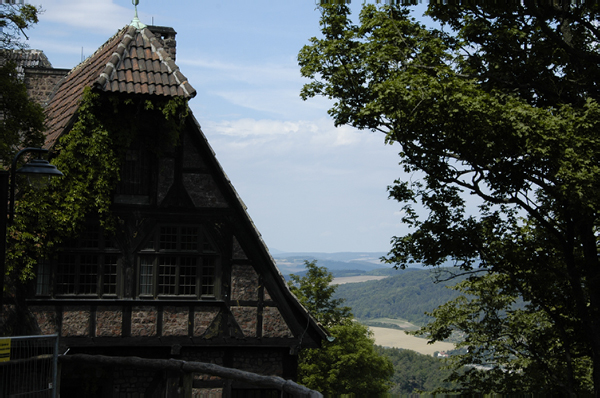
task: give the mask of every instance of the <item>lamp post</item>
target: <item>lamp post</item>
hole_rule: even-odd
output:
[[[16,183],[16,173],[25,174],[31,178],[47,178],[64,175],[56,167],[50,164],[47,160],[41,159],[41,155],[48,152],[48,149],[36,148],[25,148],[17,153],[12,162],[10,173],[7,171],[0,171],[0,206],[4,207],[8,213],[8,218],[0,210],[0,313],[3,309],[4,281],[6,266],[6,255],[7,225],[12,222],[14,215],[14,202]],[[26,153],[38,153],[38,158],[31,161],[22,166],[19,170],[15,170],[19,158]]]

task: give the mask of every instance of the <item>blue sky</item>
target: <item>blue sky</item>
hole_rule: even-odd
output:
[[[321,97],[303,102],[298,95],[305,81],[301,78],[296,59],[298,52],[311,36],[319,36],[319,13],[313,0],[255,0],[251,1],[139,0],[138,13],[142,23],[173,27],[177,32],[177,64],[197,92],[190,106],[215,152],[219,161],[246,205],[249,213],[270,249],[291,252],[389,251],[390,237],[408,232],[400,220],[400,204],[387,199],[386,187],[402,175],[398,162],[399,146],[384,145],[384,135],[347,127],[335,128],[327,113],[329,102]],[[90,55],[111,36],[133,19],[134,9],[131,0],[34,0],[32,4],[40,4],[44,10],[37,26],[29,32],[29,47],[44,50],[54,67],[71,68]],[[355,0],[351,7],[357,14],[363,1]]]

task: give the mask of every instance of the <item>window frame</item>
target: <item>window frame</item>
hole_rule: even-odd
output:
[[[157,157],[148,149],[144,148],[139,141],[127,149],[121,164],[120,179],[114,191],[114,203],[121,204],[149,205],[155,202],[156,188],[157,182],[155,178]]]
[[[137,253],[136,297],[143,299],[153,299],[172,298],[202,300],[215,300],[221,297],[221,270],[220,255],[213,240],[204,228],[198,224],[157,224],[148,235]],[[194,293],[187,293],[182,289],[186,286],[193,286]],[[195,272],[187,274],[181,274],[185,268],[195,268]],[[190,277],[194,280],[194,285],[182,283],[182,278],[188,282]],[[185,260],[196,260],[192,263],[185,264]],[[209,278],[211,283],[205,284],[205,278]],[[173,271],[171,273],[160,273],[165,270]],[[160,282],[169,279],[169,284]],[[167,236],[172,239],[160,239]],[[195,233],[190,233],[195,228]]]
[[[88,225],[79,237],[68,242],[61,248],[55,259],[38,261],[38,274],[36,282],[36,296],[41,297],[48,296],[60,298],[76,297],[81,298],[115,298],[120,297],[122,290],[121,284],[122,258],[120,250],[115,245],[113,240],[105,235],[99,225]],[[92,278],[93,283],[86,283],[86,278]],[[70,267],[70,273],[60,271]]]

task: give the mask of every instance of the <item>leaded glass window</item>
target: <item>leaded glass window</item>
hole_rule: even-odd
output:
[[[42,260],[38,265],[36,295],[73,296],[117,296],[119,292],[119,252],[111,239],[104,236],[99,225],[92,225],[85,228],[77,239],[73,239],[64,245],[54,261]]]
[[[164,296],[186,296],[200,298],[215,298],[218,294],[217,282],[218,276],[217,268],[218,256],[215,246],[200,226],[184,226],[162,225],[155,229],[141,246],[142,248],[139,253],[139,278],[138,293],[140,297],[149,296],[153,297]]]

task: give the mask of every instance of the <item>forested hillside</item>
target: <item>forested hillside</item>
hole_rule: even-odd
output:
[[[394,368],[394,374],[391,381],[393,385],[389,392],[393,394],[409,394],[419,391],[432,391],[438,388],[450,388],[451,384],[443,381],[449,375],[450,371],[442,368],[444,364],[443,360],[420,354],[413,351],[394,348],[386,348],[377,346],[376,350],[379,354],[387,357],[392,361]]]
[[[444,282],[436,282],[436,279],[445,279],[443,274],[434,274],[430,269],[410,269],[402,271],[398,274],[381,280],[358,283],[351,283],[339,285],[336,292],[335,297],[345,299],[345,305],[351,307],[354,315],[361,321],[377,318],[401,318],[417,325],[425,325],[430,318],[423,314],[431,311],[440,305],[458,296],[457,292],[447,287],[457,284],[461,278],[454,279]]]

